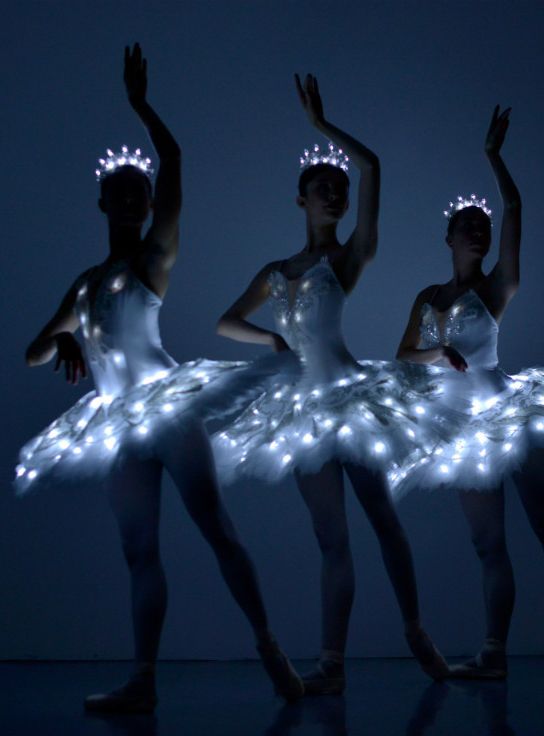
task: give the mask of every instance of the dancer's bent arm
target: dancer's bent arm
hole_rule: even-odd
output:
[[[219,319],[217,325],[217,333],[221,335],[237,341],[269,346],[278,352],[289,348],[286,342],[278,333],[258,327],[245,318],[265,303],[268,298],[270,290],[268,278],[272,271],[279,270],[281,262],[272,262],[263,268],[254,278],[244,292]]]
[[[74,283],[64,297],[56,313],[27,348],[25,356],[27,364],[32,367],[42,365],[50,361],[57,354],[55,370],[58,370],[62,362],[64,362],[67,381],[76,385],[80,377],[86,377],[87,373],[85,363],[80,345],[73,335],[79,326],[79,321],[74,308],[77,297],[77,292],[82,285],[88,272],[84,272]]]

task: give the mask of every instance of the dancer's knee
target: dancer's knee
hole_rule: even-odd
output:
[[[329,559],[342,559],[350,556],[350,547],[349,534],[347,529],[337,529],[329,527],[317,526],[313,526],[322,555]]]
[[[155,534],[149,534],[141,533],[139,534],[128,534],[124,536],[122,542],[124,555],[128,566],[131,570],[157,564],[160,562],[160,557],[158,540]]]
[[[485,530],[472,533],[472,542],[477,555],[483,563],[492,565],[503,562],[508,559],[508,554],[505,537],[502,530]]]

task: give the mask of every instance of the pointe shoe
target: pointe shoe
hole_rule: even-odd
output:
[[[293,667],[289,659],[280,648],[276,641],[272,639],[269,643],[258,645],[257,650],[260,656],[262,663],[274,686],[275,692],[286,700],[291,701],[301,698],[304,694],[304,686],[300,677]]]
[[[158,700],[153,679],[146,681],[135,677],[120,688],[104,694],[94,694],[85,698],[84,707],[88,711],[107,713],[152,713],[157,705]]]
[[[307,673],[302,675],[302,679],[304,686],[304,695],[339,695],[343,693],[346,685],[344,669],[343,665],[337,662],[330,660],[324,659],[319,661],[314,669]]]
[[[507,662],[505,652],[489,652],[484,649],[474,657],[461,664],[450,666],[450,671],[449,678],[456,679],[479,680],[504,680],[507,676]]]
[[[446,661],[434,645],[427,633],[421,627],[415,631],[405,634],[407,642],[414,656],[418,661],[423,671],[433,679],[439,681],[448,677],[450,673],[450,669]]]

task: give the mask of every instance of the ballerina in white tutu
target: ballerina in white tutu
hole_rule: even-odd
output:
[[[426,672],[439,679],[447,674],[447,666],[419,624],[418,600],[410,548],[390,499],[384,472],[394,459],[400,460],[417,450],[416,435],[438,442],[435,428],[426,425],[427,403],[434,401],[434,390],[424,371],[380,361],[359,363],[348,352],[341,333],[341,313],[345,300],[376,253],[380,171],[378,158],[367,147],[325,120],[316,78],[308,74],[303,86],[296,76],[299,98],[312,124],[340,147],[304,152],[297,203],[306,216],[307,243],[298,254],[266,265],[219,321],[218,332],[232,339],[271,346],[279,352],[291,348],[302,360],[302,373],[298,381],[280,379],[223,431],[214,436],[214,451],[221,478],[229,481],[244,476],[275,480],[292,471],[311,515],[322,556],[322,651],[318,667],[304,678],[306,693],[340,693],[345,687],[343,660],[354,589],[354,577],[344,502],[344,469],[379,539],[386,567],[403,616],[410,645]],[[349,180],[344,170],[348,157],[361,172],[356,228],[345,245],[338,243],[336,227],[348,208]],[[273,333],[248,322],[246,317],[267,301],[271,303],[278,331]],[[420,392],[415,385],[414,373],[422,377]]]
[[[413,487],[435,488],[448,486],[459,491],[459,496],[482,567],[486,617],[486,640],[480,653],[464,665],[452,668],[452,674],[459,677],[503,678],[507,671],[505,648],[514,602],[514,579],[505,539],[503,478],[514,469],[519,492],[533,529],[544,544],[544,501],[542,497],[542,445],[544,441],[544,371],[535,367],[510,377],[498,367],[497,346],[499,323],[518,287],[521,226],[521,198],[500,154],[509,122],[510,108],[500,112],[498,106],[494,111],[485,144],[485,150],[497,181],[503,203],[498,262],[487,275],[481,270],[491,242],[491,213],[485,202],[474,195],[451,204],[446,239],[453,258],[453,277],[447,284],[427,286],[416,298],[397,356],[402,360],[445,367],[433,379],[443,386],[442,399],[445,409],[454,404],[468,405],[463,431],[448,446],[428,455],[424,465],[409,459],[391,474],[393,492],[398,498]]]
[[[161,475],[164,467],[173,479],[190,515],[213,550],[226,583],[254,629],[259,653],[277,691],[288,699],[302,695],[303,684],[269,632],[267,618],[253,566],[239,540],[219,496],[210,444],[200,418],[223,401],[232,402],[231,389],[243,390],[253,379],[250,368],[239,383],[232,381],[243,364],[197,361],[180,366],[162,349],[157,319],[177,254],[181,200],[181,156],[178,144],[146,100],[147,78],[146,63],[138,44],[125,51],[124,78],[129,102],[147,129],[160,160],[154,194],[149,176],[150,160],[125,148],[117,155],[110,150],[97,171],[101,189],[100,208],[108,220],[110,253],[104,262],[82,274],[69,290],[56,314],[27,349],[27,363],[41,366],[56,356],[56,367],[65,366],[67,381],[76,384],[89,365],[96,387],[23,449],[16,479],[21,491],[48,481],[76,480],[84,475],[105,484],[119,527],[123,548],[130,571],[135,650],[135,671],[126,685],[108,694],[88,696],[85,707],[96,711],[152,711],[156,703],[154,670],[166,606],[166,583],[159,553],[159,516]],[[73,333],[82,327],[86,360]],[[145,236],[141,231],[151,210],[154,218]]]

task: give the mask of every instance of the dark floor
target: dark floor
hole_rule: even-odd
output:
[[[348,687],[344,697],[333,696],[308,698],[294,705],[285,705],[273,695],[258,662],[161,662],[158,677],[160,703],[154,716],[92,717],[83,713],[82,698],[87,694],[115,686],[122,682],[128,670],[126,663],[0,663],[0,734],[7,736],[285,736],[487,736],[544,736],[544,658],[511,658],[508,683],[465,683],[431,684],[410,659],[368,660],[349,660],[347,664]],[[303,671],[310,663],[296,662]]]

